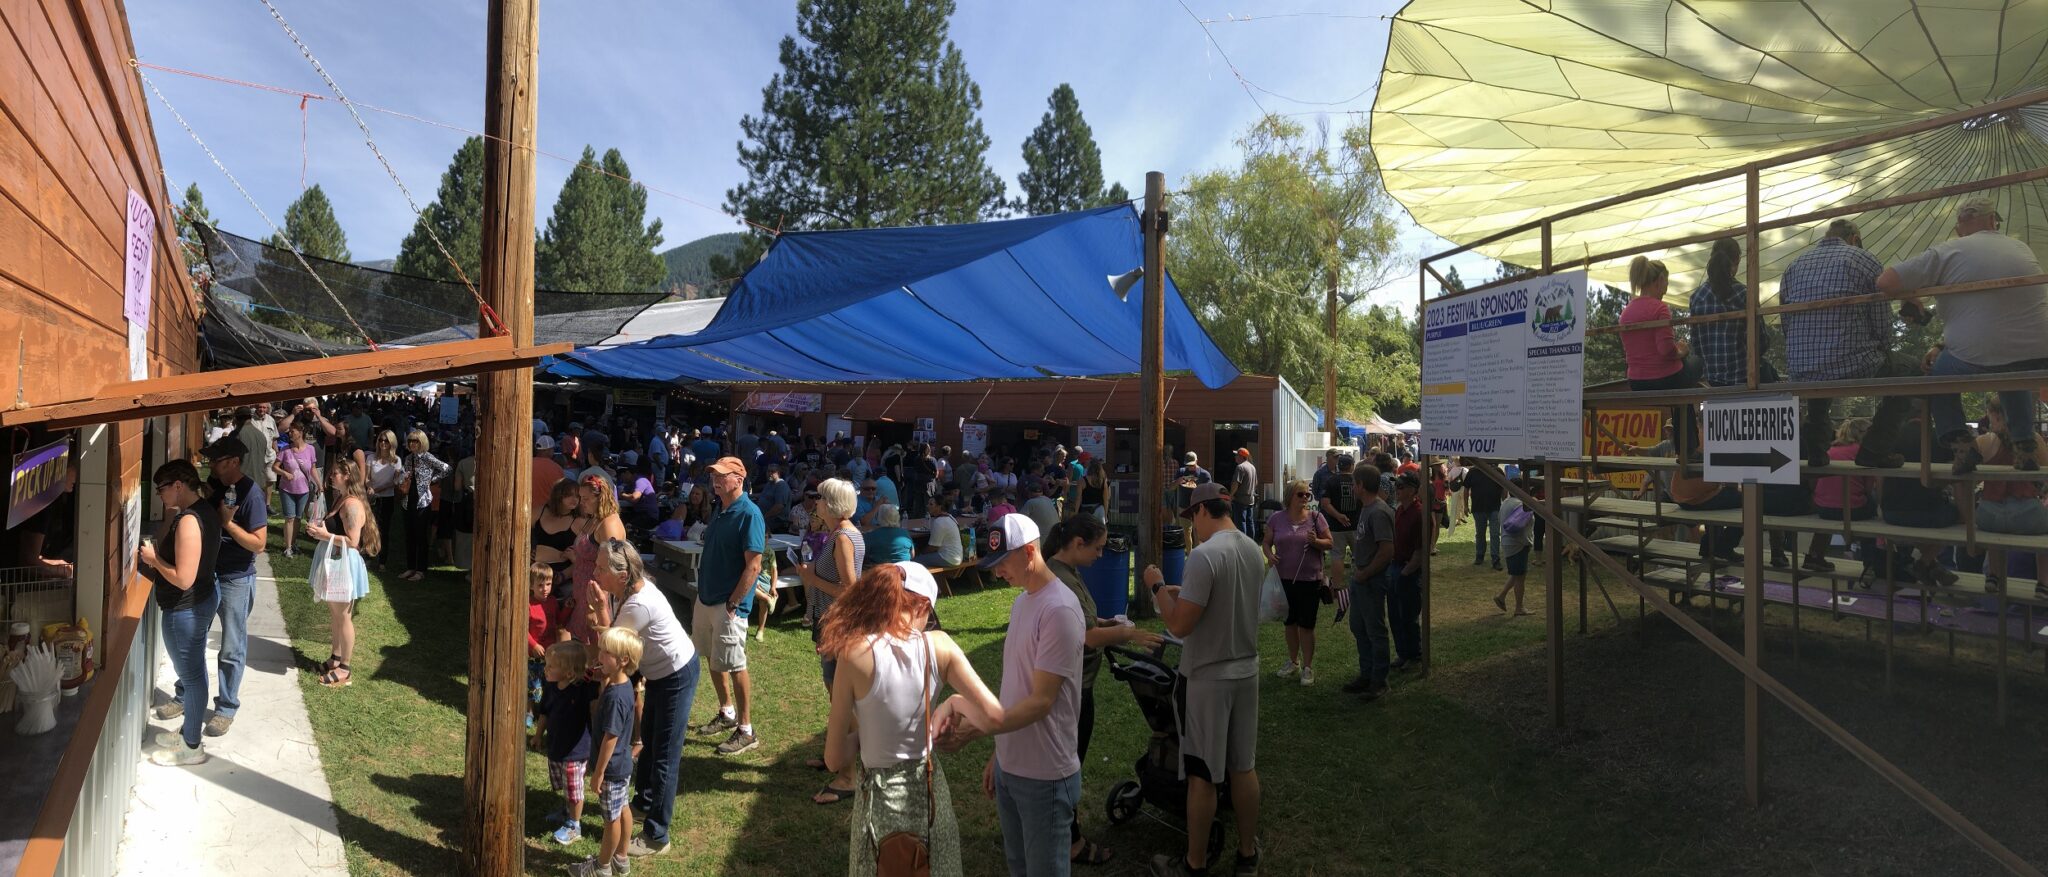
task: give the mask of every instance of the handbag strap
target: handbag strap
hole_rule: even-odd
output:
[[[935,657],[929,641],[928,633],[920,632],[920,639],[923,644],[927,663],[925,678],[921,683],[920,691],[923,720],[923,735],[925,739],[925,751],[923,765],[927,803],[927,840],[935,827],[935,795],[933,781],[932,743],[930,733],[931,700],[935,694]]]

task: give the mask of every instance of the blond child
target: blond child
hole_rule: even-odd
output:
[[[566,640],[547,647],[544,670],[546,684],[540,702],[540,715],[530,745],[533,750],[546,752],[551,787],[565,796],[565,806],[544,818],[544,825],[553,826],[552,838],[565,846],[580,839],[586,766],[591,756],[591,706],[599,694],[598,684],[587,678],[588,657],[584,644]]]
[[[598,666],[603,678],[603,688],[596,703],[590,735],[596,746],[589,769],[597,774],[605,823],[598,857],[571,865],[571,874],[606,877],[628,874],[630,867],[626,849],[633,819],[627,804],[633,765],[632,745],[635,723],[635,695],[629,675],[637,669],[644,649],[640,635],[627,627],[605,627],[598,639]]]

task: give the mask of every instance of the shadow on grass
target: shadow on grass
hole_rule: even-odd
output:
[[[410,687],[426,699],[459,711],[467,710],[467,679],[469,619],[469,583],[466,573],[447,570],[429,571],[422,582],[410,582],[385,576],[383,595],[397,623],[409,633],[402,644],[358,643],[377,649],[380,659],[375,676]]]

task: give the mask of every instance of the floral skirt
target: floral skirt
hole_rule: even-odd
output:
[[[913,762],[889,768],[863,770],[856,793],[850,833],[849,877],[877,877],[875,851],[881,839],[896,831],[925,832],[927,803],[922,762]],[[956,877],[962,873],[960,839],[944,772],[934,759],[932,797],[936,812],[927,842],[930,850],[932,877]]]

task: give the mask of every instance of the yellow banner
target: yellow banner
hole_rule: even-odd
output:
[[[1654,445],[1662,441],[1662,425],[1668,414],[1664,409],[1644,408],[1602,410],[1598,411],[1598,430],[1591,412],[1584,416],[1584,447],[1587,455],[1605,457],[1629,455],[1623,444],[1641,447]],[[1602,473],[1616,490],[1638,490],[1645,484],[1647,473],[1637,470]],[[1582,477],[1577,469],[1567,469],[1564,477],[1575,478]]]

